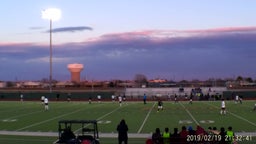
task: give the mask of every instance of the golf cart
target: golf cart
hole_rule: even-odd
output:
[[[58,123],[58,140],[53,143],[55,144],[100,144],[99,141],[98,129],[96,120],[60,120]]]

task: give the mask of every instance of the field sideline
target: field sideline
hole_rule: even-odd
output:
[[[94,102],[89,105],[87,101],[81,102],[50,102],[50,111],[44,111],[43,105],[39,102],[23,101],[25,102],[15,101],[0,101],[0,125],[1,123],[0,132],[1,137],[6,135],[47,136],[57,137],[58,120],[69,119],[94,119],[98,120],[98,124],[100,135],[100,137],[109,138],[117,137],[116,127],[121,119],[125,119],[129,127],[129,138],[148,138],[154,130],[158,127],[162,130],[166,127],[170,128],[171,132],[173,132],[173,128],[177,127],[180,131],[182,125],[196,127],[196,125],[200,125],[206,129],[210,126],[214,126],[218,129],[223,126],[224,127],[232,126],[236,134],[248,136],[256,136],[256,111],[252,111],[255,101],[243,101],[243,104],[235,104],[234,101],[226,101],[227,109],[227,115],[220,115],[220,101],[195,101],[192,105],[185,101],[175,103],[172,101],[164,101],[164,110],[159,112],[156,111],[157,103],[151,101],[144,105],[142,102],[126,102],[120,107],[117,102],[100,102],[102,103]],[[75,128],[75,132],[79,132],[79,128]]]

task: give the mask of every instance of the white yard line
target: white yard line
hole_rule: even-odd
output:
[[[4,119],[8,119],[6,120],[10,119],[13,119],[21,117],[30,115],[38,113],[44,112],[44,109],[41,110],[37,111],[36,111],[29,113],[18,115],[13,116],[8,118],[2,118]],[[22,109],[26,109],[28,108],[24,108]],[[69,107],[68,105],[67,107]],[[41,106],[41,103],[40,104]],[[43,106],[42,105],[42,107],[43,107]],[[60,106],[59,105],[59,107],[60,107]],[[20,109],[19,108],[19,110],[20,110]]]
[[[156,104],[156,101],[149,111],[146,116],[141,126],[137,132],[137,133],[141,133],[141,131],[145,124],[149,116]]]
[[[179,103],[185,110],[193,120],[197,125],[201,125],[199,123],[194,117],[187,109],[180,101]]]
[[[237,118],[245,121],[249,123],[254,126],[256,126],[256,123],[250,121],[236,114],[229,111],[226,112],[229,113],[235,117],[237,117]],[[208,103],[205,104],[212,106],[217,109],[218,109],[220,108],[216,106]]]
[[[100,120],[109,115],[121,108],[124,107],[126,106],[124,106],[120,107],[119,105],[119,107],[108,113],[96,119],[99,120]]]
[[[7,118],[3,118],[6,119],[13,119],[25,116],[32,115],[33,114],[42,112],[42,110],[38,111],[37,111],[25,114],[18,115]]]
[[[229,112],[230,114],[236,117],[249,123],[254,126],[256,126],[256,123],[254,123],[242,117],[231,112]]]
[[[110,112],[96,119],[98,120],[102,119],[107,116],[111,114],[121,108],[121,107],[119,107]],[[83,128],[80,128],[74,131],[76,133],[82,129]],[[89,124],[87,125],[85,126],[87,126],[91,125]],[[123,107],[125,106],[121,106]]]
[[[78,109],[78,110],[65,114],[55,117],[51,118],[52,119],[47,119],[47,120],[32,124],[33,125],[28,125],[28,126],[15,130],[18,131],[23,130],[31,127],[45,123],[59,118],[66,116],[71,114],[76,113],[85,109]]]

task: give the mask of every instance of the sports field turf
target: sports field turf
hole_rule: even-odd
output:
[[[162,130],[166,127],[170,128],[171,132],[173,132],[173,128],[177,127],[180,131],[182,125],[196,127],[196,125],[200,125],[206,129],[210,126],[219,128],[223,126],[224,127],[232,126],[235,133],[251,132],[256,133],[256,111],[252,111],[255,101],[243,101],[243,104],[235,104],[234,101],[226,101],[227,113],[226,115],[220,115],[220,101],[209,101],[205,102],[201,101],[195,101],[192,105],[185,101],[177,103],[164,101],[164,110],[157,112],[157,102],[149,102],[145,105],[141,102],[129,102],[125,103],[120,107],[118,103],[106,102],[99,103],[95,102],[89,105],[87,101],[71,102],[49,102],[50,111],[45,111],[43,105],[39,102],[16,102],[0,101],[0,131],[21,132],[38,132],[57,133],[48,139],[53,139],[57,135],[58,123],[59,120],[88,120],[95,119],[99,121],[98,126],[100,134],[114,134],[113,137],[115,137],[117,124],[119,123],[121,119],[125,119],[128,125],[130,134],[142,134],[150,136],[153,131],[158,127]],[[15,139],[14,136],[0,135],[0,143]],[[255,136],[252,140],[240,142],[241,143],[256,143]]]

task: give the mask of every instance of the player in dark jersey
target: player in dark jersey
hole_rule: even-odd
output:
[[[158,107],[157,112],[159,112],[159,110],[163,110],[163,103],[159,98],[158,103]]]

